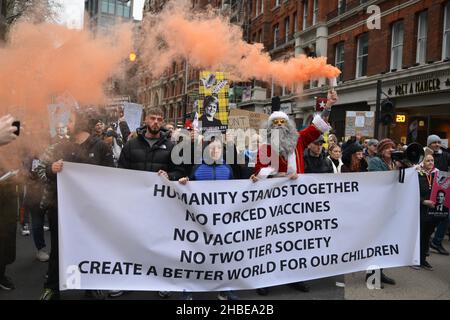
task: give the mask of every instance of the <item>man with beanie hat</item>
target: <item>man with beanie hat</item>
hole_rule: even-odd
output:
[[[368,171],[387,171],[396,169],[395,163],[392,160],[391,155],[395,148],[395,143],[390,139],[384,139],[379,142],[377,149],[377,156],[376,156],[369,160],[368,167]]]
[[[395,170],[396,166],[394,162],[391,157],[392,151],[396,150],[395,149],[395,143],[390,139],[387,138],[380,141],[377,148],[377,156],[376,156],[369,160],[368,167],[368,171],[386,171]],[[395,280],[388,277],[383,273],[383,269],[380,270],[381,276],[381,283],[384,283],[394,285],[396,284]],[[375,273],[375,269],[373,272],[366,275],[366,281]]]
[[[427,145],[432,151],[433,149],[433,155],[435,166],[435,167],[441,171],[445,171],[447,172],[449,171],[450,163],[450,154],[446,152],[446,151],[442,149],[441,144],[442,142],[439,136],[435,135],[430,135],[427,139]]]
[[[305,167],[303,155],[308,145],[316,140],[323,133],[332,129],[326,120],[332,105],[336,103],[337,99],[337,93],[331,90],[328,94],[328,100],[326,109],[322,113],[322,115],[317,114],[313,119],[312,124],[304,130],[298,132],[295,125],[284,112],[278,111],[272,113],[268,120],[267,127],[268,131],[267,136],[268,143],[261,146],[258,151],[254,175],[250,176],[253,182],[271,176],[288,176],[293,179],[297,178],[299,173],[304,173]]]
[[[372,158],[376,156],[377,152],[377,149],[379,142],[377,139],[369,139],[367,144],[367,148],[364,151],[364,155],[367,161]]]
[[[435,167],[439,170],[448,172],[450,164],[450,154],[441,148],[441,144],[442,142],[439,136],[433,134],[427,137],[427,147],[433,151],[433,155]],[[450,221],[450,215],[449,219],[445,219],[439,223],[435,232],[435,235],[433,239],[430,244],[430,247],[434,250],[443,255],[449,255],[449,252],[443,247],[442,242],[449,227]]]

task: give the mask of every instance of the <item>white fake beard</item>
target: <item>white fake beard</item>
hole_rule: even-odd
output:
[[[295,151],[298,140],[298,133],[295,127],[291,121],[288,121],[286,125],[280,127],[272,125],[269,126],[268,139],[271,144],[272,150],[276,152],[280,155],[287,160],[289,155]],[[277,130],[275,134],[273,130]]]

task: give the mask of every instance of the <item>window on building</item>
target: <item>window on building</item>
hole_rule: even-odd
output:
[[[450,3],[447,3],[444,9],[444,22],[443,41],[443,60],[450,58]]]
[[[317,23],[318,19],[318,9],[319,11],[318,4],[318,0],[314,0],[313,3],[313,23],[311,24],[315,25]]]
[[[392,25],[392,30],[391,53],[391,70],[398,70],[402,68],[403,45],[403,21],[398,21]]]
[[[417,43],[416,62],[422,64],[426,62],[426,57],[427,35],[427,11],[424,11],[418,14],[418,20]]]
[[[367,75],[368,55],[368,33],[363,33],[365,34],[360,35],[357,40],[357,56],[356,75],[357,79],[359,77],[365,76]]]
[[[293,17],[294,23],[294,32],[295,34],[298,30],[298,19],[297,12],[295,12],[293,16],[294,18]]]
[[[289,35],[290,31],[289,27],[290,29],[289,17],[285,18],[285,42],[287,43],[289,40]]]
[[[108,2],[110,1],[106,0],[102,0],[101,3],[101,12],[106,13],[108,13]]]
[[[279,6],[280,4],[280,0],[276,0],[275,3],[275,7]]]
[[[335,66],[341,70],[341,73],[336,81],[341,82],[343,81],[344,59],[344,42],[339,42],[341,43],[336,44],[335,55]]]
[[[274,47],[272,48],[276,48],[277,46],[277,40],[279,37],[279,26],[278,24],[274,26],[273,33],[273,37]]]
[[[116,15],[119,16],[123,16],[124,12],[122,11],[124,11],[124,7],[125,7],[123,2],[119,1],[117,1],[116,6]]]
[[[172,64],[172,72],[174,75],[177,71],[177,64],[178,63],[174,62]]]
[[[127,18],[131,18],[131,12],[130,8],[131,2],[128,2],[124,7],[124,14],[123,16]]]
[[[308,27],[307,23],[308,15],[308,0],[304,0],[303,5],[304,3],[303,12],[303,19],[302,30],[304,30]]]
[[[115,12],[115,0],[109,0],[108,3],[108,12],[109,14],[113,14],[114,16]]]
[[[346,0],[339,0],[338,3],[338,13],[339,15],[344,13],[346,10]]]

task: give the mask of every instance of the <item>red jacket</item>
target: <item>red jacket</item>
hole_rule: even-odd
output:
[[[295,149],[296,157],[296,161],[297,173],[304,173],[304,161],[303,157],[304,151],[310,143],[316,140],[322,133],[313,125],[310,126],[299,132],[298,133],[299,136],[297,142],[296,151]],[[271,165],[270,159],[271,155],[271,145],[264,144],[259,148],[257,157],[257,161],[255,167],[255,175],[258,175],[259,171],[263,168],[268,167]],[[279,165],[278,172],[283,173],[287,173],[287,159],[285,159],[281,156],[279,156]]]

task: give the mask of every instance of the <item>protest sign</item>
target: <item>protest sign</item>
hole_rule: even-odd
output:
[[[450,197],[448,193],[449,189],[450,179],[449,172],[439,171],[435,176],[432,188],[431,196],[430,200],[434,202],[436,207],[430,208],[428,213],[436,217],[444,217],[448,216],[449,212],[450,202]]]
[[[346,111],[345,127],[345,136],[347,139],[353,136],[357,136],[374,137],[375,119],[375,115],[373,111]]]
[[[142,114],[143,110],[142,105],[134,103],[130,103],[126,102],[124,103],[123,104],[124,116],[127,123],[132,133],[134,131],[141,126]]]
[[[229,115],[229,129],[254,129],[257,131],[263,127],[264,122],[267,122],[269,115],[262,113],[253,112],[245,110],[239,109],[231,109]]]
[[[222,72],[200,71],[200,77],[199,94],[197,102],[199,118],[199,125],[203,130],[224,132],[228,126],[228,114],[229,92],[229,84],[226,73]]]

